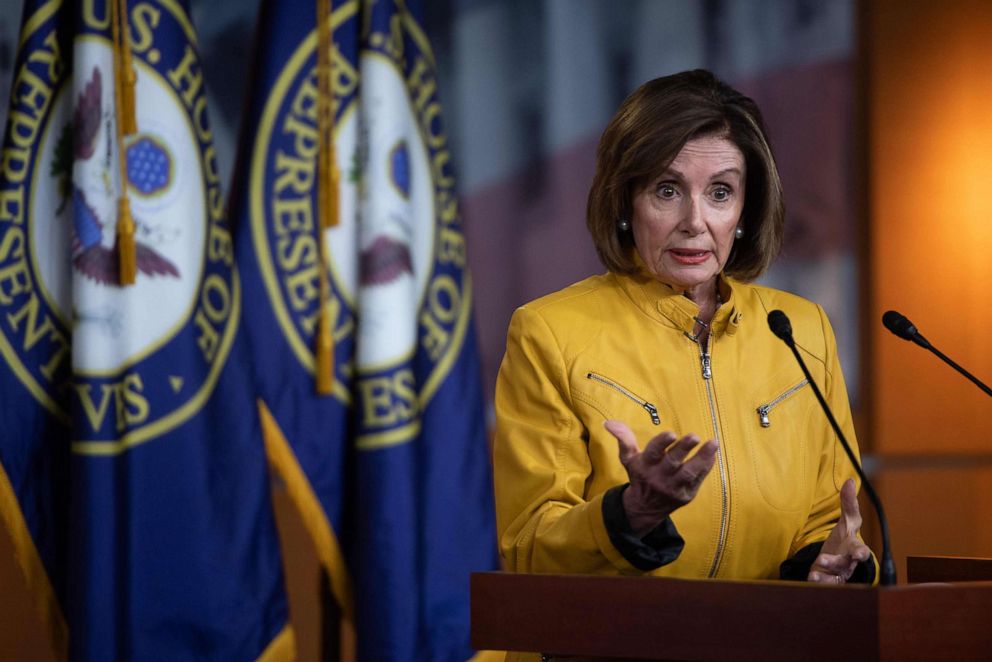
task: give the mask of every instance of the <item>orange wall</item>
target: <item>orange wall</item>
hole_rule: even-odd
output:
[[[992,1],[972,0],[939,3],[928,0],[864,0],[861,29],[865,72],[868,246],[867,332],[870,423],[865,445],[880,461],[877,480],[888,509],[897,561],[907,554],[938,553],[992,556],[992,400],[928,352],[889,334],[879,323],[882,312],[893,307],[908,316],[932,343],[986,382],[992,382],[992,73]]]

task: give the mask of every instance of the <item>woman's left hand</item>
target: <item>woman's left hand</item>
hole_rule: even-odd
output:
[[[854,480],[849,478],[843,485],[840,493],[841,505],[841,516],[823,545],[820,553],[812,565],[807,579],[812,582],[842,584],[850,579],[859,562],[866,561],[871,558],[871,551],[858,537],[862,522]]]

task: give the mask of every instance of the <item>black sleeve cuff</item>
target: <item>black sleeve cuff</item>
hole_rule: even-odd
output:
[[[643,571],[650,571],[674,561],[680,554],[684,546],[684,541],[669,517],[642,538],[638,538],[631,529],[622,502],[622,493],[630,484],[625,484],[609,489],[604,495],[602,506],[605,527],[611,542],[620,554],[637,569]]]
[[[820,551],[823,545],[822,541],[808,545],[800,550],[793,556],[780,564],[780,579],[795,581],[806,581],[811,567]],[[874,560],[870,559],[859,563],[847,583],[868,584],[874,584],[876,570]]]

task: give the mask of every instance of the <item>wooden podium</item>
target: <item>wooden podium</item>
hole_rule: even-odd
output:
[[[795,582],[693,580],[565,575],[521,575],[509,573],[476,573],[471,577],[471,613],[472,645],[477,649],[542,652],[554,656],[612,659],[697,660],[992,660],[992,582],[908,585],[884,588],[812,585]]]
[[[907,561],[907,579],[910,583],[931,582],[961,582],[992,581],[992,559],[986,558],[946,556],[908,556]]]

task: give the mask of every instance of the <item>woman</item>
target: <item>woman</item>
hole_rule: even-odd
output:
[[[651,80],[626,99],[601,136],[586,221],[607,274],[587,279],[521,307],[513,315],[496,391],[495,483],[500,547],[510,569],[523,572],[623,574],[744,579],[781,578],[833,583],[875,580],[875,561],[861,539],[855,473],[787,347],[767,329],[767,312],[780,308],[791,318],[796,341],[849,441],[855,437],[833,333],[821,307],[796,296],[748,283],[764,272],[781,245],[784,215],[780,182],[759,111],[754,102],[701,70]]]

